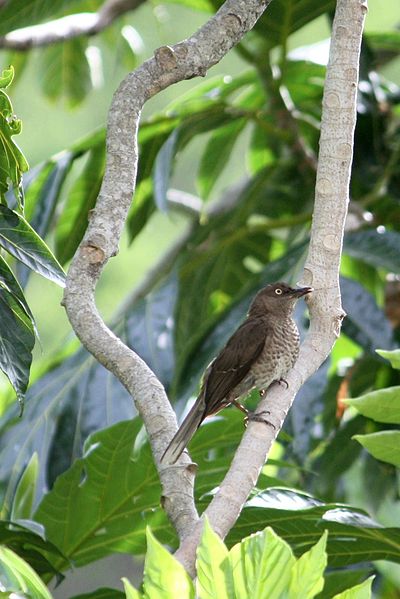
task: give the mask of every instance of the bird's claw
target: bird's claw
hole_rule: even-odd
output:
[[[269,414],[271,413],[267,410],[263,410],[263,411],[257,413],[253,412],[248,412],[248,413],[244,419],[244,423],[246,428],[247,426],[249,421],[258,422],[260,422],[272,427],[275,431],[277,429],[276,428],[274,424],[268,420],[265,416],[271,415]]]

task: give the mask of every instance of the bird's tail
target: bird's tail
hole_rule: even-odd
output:
[[[175,435],[166,449],[161,459],[164,464],[171,464],[175,463],[189,442],[204,418],[204,413],[205,411],[203,401],[197,400],[189,412]]]

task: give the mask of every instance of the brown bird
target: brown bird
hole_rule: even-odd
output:
[[[204,419],[209,416],[232,404],[244,412],[248,419],[252,417],[248,410],[238,402],[239,398],[248,394],[255,387],[262,393],[275,381],[282,381],[296,361],[299,351],[299,333],[292,316],[295,305],[298,299],[314,290],[310,287],[292,288],[284,283],[276,283],[267,286],[259,291],[250,306],[246,319],[230,338],[217,357],[210,363],[205,372],[199,396],[165,451],[160,461],[167,463],[175,463]]]

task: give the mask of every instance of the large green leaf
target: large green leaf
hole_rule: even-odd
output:
[[[344,400],[345,403],[354,407],[363,415],[379,422],[400,424],[400,387],[396,386],[377,390],[356,398],[352,398]]]
[[[62,286],[65,284],[65,273],[46,244],[37,234],[22,216],[4,206],[0,206],[0,245],[12,255],[31,269],[52,281]]]
[[[396,349],[398,350],[389,351],[381,350],[377,350],[377,353],[382,357],[390,361],[391,365],[394,369],[400,370],[400,349]]]
[[[212,529],[206,517],[201,539],[197,549],[197,558],[196,565],[198,588],[198,594],[201,599],[213,599],[217,597],[220,599],[228,599],[233,596],[233,582],[232,571],[228,559],[228,551],[225,545],[221,539]]]
[[[41,54],[41,83],[44,94],[51,100],[56,100],[62,96],[67,98],[71,106],[76,106],[86,97],[92,86],[90,69],[86,54],[87,44],[87,39],[81,36],[59,43],[48,46]]]
[[[373,576],[367,580],[354,587],[347,589],[336,595],[335,595],[333,599],[371,599],[371,587],[373,580]]]
[[[327,532],[325,531],[320,540],[308,551],[302,554],[292,568],[291,579],[289,591],[289,595],[290,599],[296,599],[300,596],[305,599],[313,599],[322,589],[324,585],[324,572],[327,565],[326,545],[327,539]]]
[[[73,559],[75,564],[80,566],[115,552],[137,553],[143,551],[146,523],[144,516],[156,527],[161,515],[150,510],[159,504],[160,487],[148,444],[143,434],[139,434],[142,426],[138,418],[120,423],[90,436],[85,444],[83,457],[75,461],[70,469],[57,478],[53,489],[42,499],[34,518],[45,526],[48,538],[57,545],[67,557]],[[57,566],[65,567],[65,562],[58,561]]]
[[[177,597],[184,599],[193,599],[195,595],[193,583],[188,574],[180,562],[175,558],[159,543],[148,529],[147,532],[147,549],[144,570],[144,579],[143,583],[145,592],[146,599],[174,599]]]
[[[261,529],[268,523],[281,537],[289,542],[296,556],[301,554],[317,542],[324,530],[328,530],[329,534],[327,548],[329,566],[345,566],[353,563],[385,559],[400,563],[400,528],[385,528],[380,526],[370,518],[363,511],[340,504],[326,504],[305,494],[287,489],[270,489],[248,500],[236,524],[227,537],[228,545],[238,542],[244,536]]]
[[[346,568],[340,569],[330,569],[325,574],[325,584],[322,592],[317,595],[316,599],[331,599],[339,592],[349,589],[349,588],[362,582],[371,572],[371,567],[358,568],[353,567],[350,569]]]
[[[232,547],[230,554],[230,559],[232,566],[235,589],[239,597],[262,599],[267,597],[271,599],[280,599],[288,590],[291,577],[291,570],[295,563],[295,559],[289,546],[269,528],[248,536]]]
[[[5,513],[9,513],[16,483],[33,452],[37,452],[39,456],[39,475],[38,492],[39,498],[46,487],[51,486],[56,477],[69,467],[74,459],[81,456],[83,442],[89,434],[119,421],[133,417],[135,412],[132,398],[115,377],[83,349],[79,349],[42,377],[29,390],[24,418],[15,422],[16,410],[11,408],[0,423],[0,479],[6,486]],[[174,275],[168,281],[132,308],[128,306],[115,331],[137,351],[168,388],[174,368],[173,336],[174,324],[174,309],[177,283]]]
[[[359,442],[372,456],[379,460],[390,463],[397,467],[400,467],[400,431],[396,430],[387,430],[364,435],[355,435],[353,438]]]
[[[92,432],[133,416],[134,412],[132,399],[116,378],[83,350],[79,350],[41,378],[28,390],[24,418],[17,418],[17,410],[12,406],[0,422],[0,480],[4,486],[3,518],[7,516],[10,512],[16,486],[21,475],[32,454],[36,451],[39,457],[39,472],[35,505],[44,492],[60,473],[69,468],[73,460],[81,455],[84,440]]]

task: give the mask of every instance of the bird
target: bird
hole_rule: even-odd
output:
[[[250,305],[246,318],[229,339],[218,355],[214,358],[205,370],[199,394],[193,406],[167,447],[161,459],[161,463],[172,464],[176,462],[198,428],[205,418],[214,414],[232,404],[246,414],[246,419],[261,419],[250,412],[238,400],[247,395],[253,388],[257,388],[262,396],[274,381],[286,382],[285,377],[298,358],[300,341],[298,329],[293,317],[294,308],[298,299],[312,292],[312,287],[291,287],[282,281],[265,286],[257,293]]]

